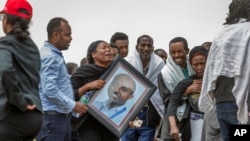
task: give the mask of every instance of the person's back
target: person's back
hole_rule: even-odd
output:
[[[213,123],[210,127],[219,127],[222,134],[223,140],[229,140],[230,136],[229,131],[229,126],[233,124],[245,124],[249,121],[248,116],[250,112],[249,105],[246,101],[247,97],[248,99],[249,83],[250,83],[249,78],[250,68],[245,64],[249,64],[250,54],[249,46],[250,36],[250,0],[233,0],[229,6],[229,13],[224,24],[225,26],[214,38],[213,42],[207,62],[206,70],[204,75],[202,91],[201,94],[202,94],[199,100],[199,106],[201,110],[205,112],[205,115],[212,112],[210,111],[217,112],[213,115],[218,115],[211,121],[218,121]]]
[[[0,141],[13,140],[32,140],[36,135],[39,131],[42,123],[42,107],[40,99],[38,92],[38,86],[40,78],[39,74],[40,66],[40,58],[38,49],[36,45],[29,36],[29,24],[31,20],[32,16],[32,7],[26,0],[18,1],[9,0],[7,1],[4,9],[0,12],[1,16],[3,30],[6,35],[0,39],[0,95],[1,99],[0,106]],[[27,128],[27,126],[32,127],[34,128]]]

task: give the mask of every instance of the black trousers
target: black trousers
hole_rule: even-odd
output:
[[[82,141],[119,141],[119,138],[117,137],[110,131],[90,115],[88,117],[80,128],[79,131],[79,140]]]
[[[33,140],[40,130],[42,123],[42,113],[39,111],[38,110],[30,111],[23,112],[16,108],[13,108],[10,112],[6,118],[1,121],[0,122],[0,141],[33,141]]]

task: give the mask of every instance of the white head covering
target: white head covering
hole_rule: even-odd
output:
[[[169,91],[172,93],[177,84],[182,80],[186,78],[185,77],[182,71],[182,68],[174,62],[174,61],[170,55],[167,60],[167,62],[163,69],[161,70],[163,71],[161,71],[164,82]],[[190,76],[194,74],[193,70],[188,60],[188,56],[187,58],[187,62],[186,60],[187,66],[187,68],[189,75]]]
[[[149,69],[145,77],[149,79],[154,85],[158,87],[158,76],[164,66],[165,65],[163,61],[160,57],[156,55],[152,52],[150,57],[149,68]],[[140,72],[143,74],[143,68],[142,61],[138,52],[136,51],[138,50],[134,50],[132,55],[125,58],[126,60]],[[156,109],[159,115],[163,118],[164,105],[159,93],[159,90],[157,89],[150,99],[152,103]]]

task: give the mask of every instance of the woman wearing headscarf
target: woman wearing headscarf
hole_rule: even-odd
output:
[[[167,111],[168,119],[171,126],[170,127],[170,135],[174,137],[176,141],[180,140],[180,132],[182,135],[182,141],[201,141],[201,136],[203,121],[204,113],[201,112],[198,107],[198,101],[201,89],[202,84],[202,80],[205,68],[208,53],[206,49],[204,47],[200,46],[195,46],[191,51],[189,55],[189,59],[191,66],[194,70],[195,74],[179,82],[177,86],[174,89],[173,93],[170,97],[170,99]],[[186,108],[183,117],[178,119],[178,115],[177,117],[178,121],[178,126],[176,123],[176,117],[178,110],[177,111],[178,106],[184,101],[186,102]]]
[[[76,72],[72,75],[72,83],[75,95],[75,100],[79,100],[82,95],[91,90],[96,90],[101,89],[105,85],[105,81],[99,79],[104,73],[108,68],[113,60],[113,56],[110,45],[107,42],[100,40],[93,42],[89,45],[87,53],[88,64],[85,64],[79,67]],[[79,133],[79,137],[80,141],[86,140],[87,141],[118,141],[119,139],[96,119],[88,113],[82,117],[82,120],[84,120],[84,122],[80,122],[80,125],[78,125],[77,129]]]
[[[39,95],[38,87],[40,78],[39,74],[40,66],[40,57],[38,49],[36,45],[30,37],[29,28],[29,24],[32,17],[32,8],[28,1],[24,0],[8,0],[4,8],[0,13],[3,31],[6,35],[0,39],[0,141],[29,141],[33,140],[40,129],[42,124],[42,107]]]

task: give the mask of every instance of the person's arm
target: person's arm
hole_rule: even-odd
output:
[[[170,97],[169,103],[167,111],[169,116],[175,116],[176,114],[177,108],[181,103],[183,100],[183,95],[186,90],[192,83],[193,82],[191,78],[186,78],[188,79],[185,79],[178,83],[176,87],[174,89],[173,93]]]
[[[47,99],[57,105],[62,109],[68,109],[72,110],[75,106],[76,104],[74,100],[66,96],[65,95],[59,88],[57,81],[59,74],[59,70],[61,66],[61,65],[65,65],[63,64],[61,64],[57,58],[52,56],[53,57],[49,57],[42,60],[42,67],[40,72],[41,78],[41,82],[42,90],[43,94],[47,97]]]
[[[192,79],[188,78],[183,80],[179,83],[178,84],[174,89],[173,93],[170,97],[169,104],[167,108],[167,113],[170,126],[170,135],[174,137],[177,141],[179,138],[179,130],[176,124],[176,116],[177,108],[183,100],[182,98],[185,91],[190,84],[192,84]],[[167,120],[166,122],[168,122]]]
[[[196,92],[200,92],[201,91],[202,83],[202,79],[198,79],[200,80],[193,80],[193,83],[189,86],[187,87],[183,95],[183,97],[185,97],[191,94],[192,93]]]
[[[105,82],[104,80],[96,80],[92,78],[91,79],[89,78],[83,77],[85,76],[84,73],[83,67],[79,67],[81,68],[78,68],[76,72],[71,76],[71,80],[72,84],[74,90],[75,100],[79,100],[81,96],[85,94],[87,91],[92,90],[100,89],[104,86]]]
[[[176,140],[180,139],[179,138],[179,130],[176,124],[175,116],[169,116],[168,118],[170,125],[170,135]]]
[[[167,107],[171,93],[170,92],[166,86],[165,84],[161,73],[159,73],[158,78],[158,86],[159,92],[165,106],[166,107]]]
[[[87,92],[87,91],[96,89],[100,89],[104,86],[105,82],[104,80],[95,80],[93,81],[88,83],[82,86],[78,89],[78,93],[79,97],[80,97]]]
[[[14,105],[22,111],[25,111],[28,107],[29,109],[27,101],[25,99],[21,93],[20,95],[20,90],[18,84],[23,82],[18,82],[17,75],[16,77],[15,69],[13,65],[12,55],[11,52],[5,49],[0,49],[0,61],[1,59],[0,68],[0,78],[1,82],[0,82],[3,86],[3,89],[6,96],[10,104]]]

